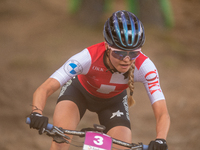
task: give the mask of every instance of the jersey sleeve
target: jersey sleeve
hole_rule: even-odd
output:
[[[159,75],[157,69],[152,61],[148,58],[142,63],[142,64],[135,74],[136,78],[135,77],[136,82],[142,82],[144,85],[151,103],[152,104],[157,101],[164,99],[165,99],[164,95],[160,86]]]
[[[49,77],[52,78],[53,78],[59,81],[60,85],[62,86],[68,81],[75,76],[79,74],[87,74],[90,68],[91,64],[91,57],[87,49],[84,49],[84,50],[76,54],[70,58],[57,70]]]

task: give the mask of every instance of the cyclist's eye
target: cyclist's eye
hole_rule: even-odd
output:
[[[114,51],[114,53],[122,57],[123,57],[127,56],[127,52],[121,51]]]
[[[129,55],[132,59],[133,58],[137,57],[140,53],[141,52],[130,52]]]

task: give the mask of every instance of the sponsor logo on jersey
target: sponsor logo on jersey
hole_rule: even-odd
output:
[[[64,67],[65,72],[70,76],[74,76],[78,74],[82,73],[83,69],[81,65],[78,61],[74,60],[71,60],[67,61]]]
[[[151,96],[154,92],[158,91],[161,92],[161,89],[160,88],[158,75],[156,70],[148,72],[145,76],[145,78],[148,82],[148,87],[151,94]]]
[[[96,66],[92,66],[92,70],[103,72],[105,70],[103,68]]]

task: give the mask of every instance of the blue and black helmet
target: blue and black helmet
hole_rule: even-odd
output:
[[[109,45],[110,46],[118,49],[127,50],[134,50],[140,48],[144,44],[145,38],[144,28],[142,23],[141,22],[133,13],[126,11],[116,11],[118,12],[114,12],[111,17],[107,20],[104,26],[104,30],[103,33],[105,40]]]

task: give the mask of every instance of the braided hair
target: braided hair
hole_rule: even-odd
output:
[[[130,93],[129,97],[128,98],[128,106],[130,107],[134,105],[135,103],[135,101],[132,96],[133,96],[134,88],[134,75],[135,65],[135,61],[134,61],[130,68],[128,72],[129,81],[128,82]]]

